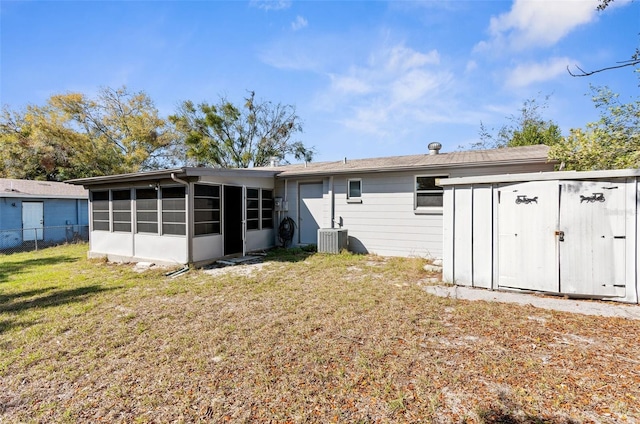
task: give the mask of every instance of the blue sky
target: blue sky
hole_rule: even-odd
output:
[[[498,128],[529,99],[551,94],[543,117],[557,121],[564,134],[599,118],[589,96],[589,85],[607,85],[625,101],[638,97],[638,78],[630,67],[583,78],[570,77],[565,67],[577,65],[588,71],[628,59],[640,42],[640,2],[617,0],[604,12],[596,12],[596,0],[434,1],[366,1],[20,1],[4,0],[0,5],[0,103],[19,110],[28,104],[44,104],[49,95],[77,91],[93,96],[100,87],[127,87],[133,91],[146,91],[164,116],[171,114],[182,100],[216,102],[221,94],[239,104],[250,89],[258,98],[295,106],[305,126],[298,139],[317,150],[316,161],[423,153],[430,141],[441,141],[444,151],[454,151],[477,140],[481,121],[488,128]]]

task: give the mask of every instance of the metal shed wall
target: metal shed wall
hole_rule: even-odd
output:
[[[635,170],[584,172],[554,172],[469,178],[454,178],[440,181],[444,191],[443,279],[456,284],[491,289],[518,289],[581,297],[608,299],[638,304],[638,265],[640,258],[638,247],[637,230],[640,225],[638,213],[640,171]]]

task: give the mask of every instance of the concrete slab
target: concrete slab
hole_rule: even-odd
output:
[[[522,305],[531,305],[535,307],[567,312],[610,317],[619,317],[640,320],[640,306],[607,301],[599,301],[561,298],[531,293],[523,293],[500,291],[495,291],[458,286],[425,286],[424,288],[427,292],[436,296],[475,301],[481,300],[485,301],[507,303],[514,303]]]

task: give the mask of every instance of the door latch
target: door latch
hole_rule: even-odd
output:
[[[559,237],[559,241],[562,242],[564,242],[564,231],[555,230],[555,235]]]

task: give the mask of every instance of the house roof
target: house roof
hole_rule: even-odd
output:
[[[197,167],[184,167],[178,168],[123,174],[68,180],[67,183],[79,185],[90,186],[114,183],[121,183],[147,181],[157,181],[167,179],[172,179],[172,174],[175,178],[182,179],[190,179],[204,176],[237,177],[267,177],[272,178],[279,172],[277,168],[233,168],[229,169],[221,168]]]
[[[497,165],[543,163],[551,162],[548,158],[548,146],[542,145],[482,150],[463,151],[446,153],[383,157],[379,158],[344,160],[340,161],[287,165],[264,169],[275,169],[279,171],[278,177],[282,178],[298,176],[311,176],[332,175],[350,173],[379,172],[418,170],[459,167],[473,167]]]
[[[548,147],[543,145],[445,153],[432,155],[426,154],[337,161],[250,168],[233,168],[229,169],[202,167],[188,167],[77,179],[66,182],[87,187],[105,184],[163,180],[175,178],[180,179],[196,179],[203,176],[240,177],[278,177],[283,178],[294,177],[336,175],[340,174],[421,170],[461,167],[481,167],[501,165],[548,163]]]
[[[0,179],[0,197],[27,198],[59,198],[88,199],[88,192],[83,188],[60,182],[40,181],[13,179]]]

